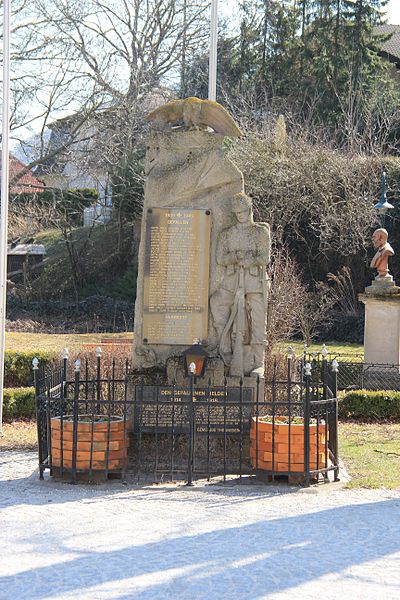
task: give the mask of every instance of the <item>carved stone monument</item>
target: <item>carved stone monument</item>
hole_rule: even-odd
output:
[[[240,130],[228,113],[217,103],[191,98],[169,103],[150,114],[148,118],[156,123],[148,138],[145,171],[146,177],[135,312],[134,368],[141,371],[155,366],[166,369],[169,381],[173,378],[182,383],[184,376],[178,362],[182,352],[196,340],[202,343],[210,356],[206,376],[216,386],[223,385],[224,376],[228,376],[228,385],[236,385],[240,376],[246,377],[246,385],[254,387],[255,375],[263,376],[265,319],[267,305],[268,283],[266,272],[270,254],[270,237],[268,224],[253,222],[251,200],[244,193],[242,172],[224,155],[224,136],[240,135]]]
[[[387,365],[400,365],[400,288],[394,282],[388,268],[388,258],[394,255],[393,249],[388,242],[388,233],[384,228],[379,228],[373,233],[372,240],[373,247],[376,251],[370,266],[377,270],[377,274],[371,285],[365,289],[364,294],[360,294],[359,298],[365,305],[364,359],[366,364]],[[399,372],[399,368],[395,367],[392,371]]]
[[[253,219],[251,199],[242,192],[235,195],[232,200],[232,212],[236,222],[228,228],[221,231],[218,237],[217,248],[217,264],[225,268],[222,282],[210,299],[211,312],[218,339],[220,354],[228,368],[231,376],[240,376],[244,374],[257,373],[263,376],[264,364],[264,350],[265,316],[267,307],[268,289],[266,270],[270,257],[270,235],[269,226],[264,223],[254,223]]]

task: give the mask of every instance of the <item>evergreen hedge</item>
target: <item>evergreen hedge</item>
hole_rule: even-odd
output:
[[[35,391],[34,387],[18,387],[14,388],[5,388],[3,398],[3,415],[5,419],[26,418],[34,418],[36,414]]]
[[[353,390],[344,393],[339,404],[339,418],[347,419],[372,420],[391,420],[400,421],[400,392],[391,390]]]
[[[13,388],[31,386],[33,383],[32,361],[35,356],[39,359],[40,365],[48,365],[56,356],[56,354],[50,352],[33,350],[31,351],[20,352],[12,351],[6,351],[5,354],[4,366],[5,370],[4,384],[5,388]]]

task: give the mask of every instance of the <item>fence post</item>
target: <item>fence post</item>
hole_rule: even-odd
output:
[[[66,390],[67,372],[68,364],[69,352],[68,348],[64,348],[63,359],[63,371],[62,396],[63,399],[66,395]]]
[[[328,350],[325,344],[324,343],[321,351],[322,361],[322,375],[323,393],[323,397],[325,401],[327,398],[327,377],[328,373],[327,366],[327,360]]]
[[[41,414],[39,386],[38,373],[39,365],[39,361],[37,357],[34,357],[32,361],[33,374],[34,378],[35,397],[37,426],[38,446],[39,470],[39,479],[42,480],[44,479],[44,470],[43,461],[44,461],[42,444],[41,427]]]
[[[291,473],[291,432],[292,410],[292,362],[295,357],[295,353],[292,347],[290,345],[287,350],[287,392],[288,414],[288,472]]]
[[[193,361],[189,366],[190,378],[190,389],[189,412],[189,441],[188,464],[188,471],[187,486],[192,486],[193,484],[192,480],[193,458],[193,454],[194,450],[193,446],[194,442],[194,408],[193,404],[194,386],[194,381],[196,369],[196,365]]]
[[[292,377],[292,366],[293,362],[292,362],[295,357],[295,353],[292,347],[293,346],[288,346],[287,351],[287,372],[288,394],[288,402],[290,402],[291,389]]]
[[[66,404],[67,392],[67,376],[68,364],[69,352],[68,348],[64,348],[63,359],[63,370],[61,386],[60,393],[60,408],[59,412],[60,422],[60,475],[63,479],[64,469],[64,409]]]
[[[335,399],[334,404],[334,413],[332,421],[332,428],[330,432],[330,438],[332,435],[332,450],[335,459],[336,467],[334,471],[334,481],[339,481],[339,455],[338,432],[338,408],[337,389],[338,371],[339,365],[335,358],[331,363],[332,375],[333,389],[332,391]]]
[[[75,373],[74,388],[73,416],[73,434],[72,457],[72,476],[73,482],[76,482],[76,475],[77,449],[78,431],[79,399],[80,373],[81,363],[79,359],[77,359],[74,364]]]
[[[311,372],[312,368],[310,363],[308,361],[304,367],[305,387],[305,392],[306,390],[304,405],[304,461],[305,481],[306,485],[310,485],[310,429],[311,407],[310,403],[311,401]]]
[[[97,412],[99,415],[100,411],[101,389],[100,387],[101,385],[101,356],[102,352],[101,347],[97,347],[95,351],[97,360],[97,373],[96,377],[97,381],[97,390],[96,394],[97,402]]]

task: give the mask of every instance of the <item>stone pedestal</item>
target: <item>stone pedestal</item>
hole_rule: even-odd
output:
[[[400,365],[400,288],[392,282],[382,282],[375,280],[372,285],[366,289],[364,294],[360,294],[359,298],[365,305],[364,360],[366,364],[391,365]]]

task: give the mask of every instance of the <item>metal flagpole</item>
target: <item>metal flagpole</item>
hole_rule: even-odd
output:
[[[1,204],[0,217],[0,433],[2,433],[3,407],[4,373],[5,335],[6,305],[7,263],[7,236],[8,214],[9,190],[9,142],[10,118],[9,109],[10,87],[10,24],[11,0],[3,0],[3,83],[2,106],[2,138],[1,161],[1,193],[0,200]]]
[[[217,36],[218,14],[218,0],[211,0],[211,13],[210,36],[209,66],[209,78],[208,99],[211,100],[216,101],[216,89],[217,67]]]

